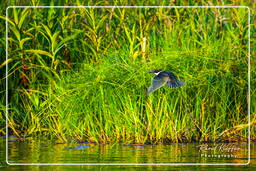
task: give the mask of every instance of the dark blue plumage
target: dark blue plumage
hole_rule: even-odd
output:
[[[153,79],[152,83],[148,90],[147,95],[148,95],[154,91],[158,89],[166,84],[169,88],[174,88],[179,87],[185,85],[185,83],[181,81],[179,81],[175,75],[171,72],[169,71],[153,70],[152,70],[148,72],[150,72],[154,73],[156,75]]]

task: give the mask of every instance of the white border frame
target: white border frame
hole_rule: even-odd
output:
[[[250,163],[250,146],[251,142],[250,137],[250,8],[247,6],[8,6],[6,9],[6,62],[8,59],[8,9],[11,8],[244,8],[248,9],[248,162],[246,163],[9,163],[8,160],[8,63],[6,63],[6,163],[9,165],[171,165],[175,166],[182,165],[219,165],[217,166],[224,165],[249,165]]]

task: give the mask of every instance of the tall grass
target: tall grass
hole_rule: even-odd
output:
[[[22,137],[33,135],[51,136],[66,141],[72,138],[81,141],[92,141],[100,143],[113,142],[146,142],[159,143],[187,141],[193,141],[246,140],[248,115],[247,102],[247,76],[248,42],[247,9],[209,9],[121,8],[40,9],[36,8],[28,9],[21,9],[9,8],[9,19],[8,60],[1,63],[2,68],[9,61],[9,123],[9,133]],[[186,82],[186,86],[174,89],[162,88],[147,97],[146,92],[153,76],[146,72],[151,69],[162,69],[174,72],[182,81]],[[253,102],[252,126],[255,122],[255,107]],[[255,100],[254,88],[252,100]],[[1,80],[1,88],[5,84]],[[84,5],[77,1],[77,5]],[[4,103],[4,97],[0,101]],[[251,135],[255,137],[253,130]]]

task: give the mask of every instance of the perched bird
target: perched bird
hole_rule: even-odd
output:
[[[185,83],[181,81],[179,81],[175,75],[172,72],[168,71],[155,70],[151,70],[150,73],[154,73],[155,75],[151,85],[148,90],[147,92],[147,96],[148,95],[154,91],[158,89],[166,84],[170,88],[174,88],[179,87],[185,85]]]

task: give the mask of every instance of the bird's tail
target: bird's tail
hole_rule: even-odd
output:
[[[185,85],[185,82],[184,82],[177,80],[175,81],[171,82],[173,81],[169,81],[167,82],[167,86],[170,88],[174,88],[179,87]]]

